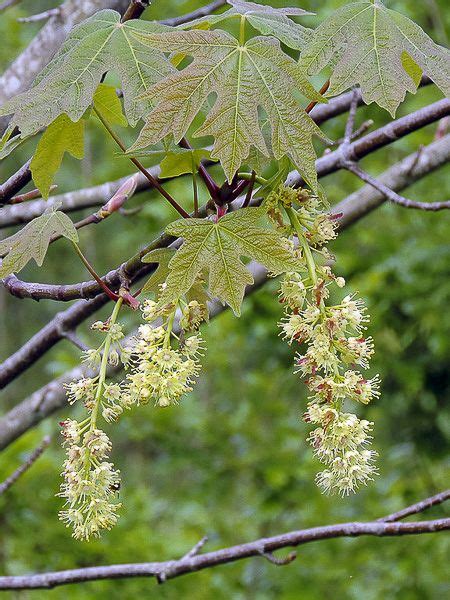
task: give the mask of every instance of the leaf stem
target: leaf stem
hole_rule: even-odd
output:
[[[328,79],[323,85],[319,91],[319,94],[323,95],[328,89],[330,85],[330,80]],[[317,101],[312,101],[305,109],[305,113],[310,113],[317,103]]]
[[[261,176],[256,175],[256,172],[254,176],[253,175],[254,172],[250,173],[246,172],[238,172],[237,177],[244,180],[251,181],[254,179],[255,182],[260,185],[266,185],[268,180]]]
[[[108,320],[109,330],[105,339],[101,363],[100,365],[98,382],[93,407],[90,418],[90,431],[94,430],[96,427],[97,416],[104,385],[108,363],[109,352],[111,344],[111,330],[116,322],[123,300],[120,296],[115,304],[115,305],[109,321]]]
[[[98,274],[85,256],[76,242],[72,242],[73,247],[81,260],[89,272],[94,278],[101,287],[108,297],[112,300],[118,302],[120,296],[111,290]]]
[[[132,163],[138,168],[152,185],[154,187],[159,191],[162,196],[166,198],[175,210],[184,218],[190,218],[189,213],[185,211],[169,193],[163,188],[158,180],[154,177],[151,174],[135,157],[127,156]],[[127,149],[125,145],[117,135],[109,124],[95,107],[93,107],[94,112],[110,135],[125,154]]]
[[[245,43],[245,27],[246,19],[245,15],[241,15],[240,22],[239,41],[239,42],[242,47]]]
[[[192,175],[193,193],[194,215],[195,218],[199,217],[198,216],[199,205],[198,200],[198,189],[196,175],[196,167],[194,157],[192,153],[191,155],[192,167]]]

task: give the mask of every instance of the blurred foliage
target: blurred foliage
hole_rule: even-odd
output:
[[[0,499],[0,574],[15,574],[119,562],[163,560],[181,556],[206,533],[210,539],[207,550],[293,529],[347,520],[365,520],[381,516],[449,486],[450,396],[450,311],[450,227],[447,213],[427,214],[385,205],[343,234],[333,245],[338,260],[336,270],[368,300],[377,352],[373,367],[383,378],[382,399],[362,412],[376,423],[375,445],[380,453],[380,474],[375,483],[349,499],[321,496],[313,482],[318,467],[305,440],[308,430],[300,417],[306,402],[304,386],[292,372],[293,351],[279,338],[276,324],[281,314],[273,281],[247,300],[241,320],[226,312],[204,329],[208,347],[202,378],[194,393],[177,408],[161,411],[149,406],[134,411],[113,428],[114,460],[122,472],[123,515],[116,529],[88,544],[74,541],[56,516],[60,503],[56,497],[63,455],[58,438],[58,420],[69,413],[69,407],[20,439],[0,455],[0,482],[13,471],[47,432],[53,435],[53,445],[27,474]],[[281,569],[258,558],[189,575],[157,587],[155,582],[140,579],[86,584],[53,590],[4,594],[11,598],[116,599],[142,597],[177,599],[317,599],[333,593],[337,599],[441,599],[449,596],[448,569],[449,536],[442,534],[412,538],[383,539],[367,538],[326,541],[299,548],[297,562]],[[100,271],[109,270],[153,237],[175,214],[152,192],[134,197],[128,207],[143,207],[136,216],[117,217],[81,232],[81,245]],[[90,126],[85,158],[81,163],[69,158],[57,178],[60,192],[98,183],[133,172],[95,123]],[[2,359],[15,350],[62,307],[51,302],[19,301],[0,292]],[[63,341],[2,393],[5,409],[78,362],[77,350]],[[5,67],[35,35],[40,24],[18,25],[16,18],[51,7],[56,3],[25,0],[0,16],[0,68]],[[450,17],[445,0],[395,0],[387,4],[417,20],[439,43],[446,43]],[[52,247],[42,271],[30,266],[23,273],[25,279],[68,283],[87,278],[68,245],[61,241]],[[436,125],[427,127],[364,160],[363,166],[375,174],[433,139]],[[448,170],[442,169],[407,190],[410,197],[434,200],[450,198]],[[332,204],[361,186],[351,174],[338,173],[322,181]],[[204,4],[196,1],[155,1],[146,15],[156,19],[183,13]],[[398,113],[403,115],[441,97],[431,86],[409,97]],[[30,156],[36,142],[31,140],[1,166],[2,181]],[[182,177],[167,188],[187,205],[191,195],[190,180]],[[367,106],[358,113],[359,122],[371,117],[377,127],[389,121],[388,113]],[[326,0],[319,9],[315,1],[289,3],[318,11],[320,17],[342,5],[342,1]],[[334,140],[342,136],[345,116],[323,126]],[[91,335],[85,323],[78,332],[88,342]],[[427,517],[445,515],[444,506],[430,511]],[[301,21],[311,25],[318,22],[315,16]],[[130,328],[136,316],[126,315]]]

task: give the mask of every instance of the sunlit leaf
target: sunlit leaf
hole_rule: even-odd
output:
[[[235,38],[223,31],[195,31],[140,35],[142,42],[158,49],[174,52],[184,51],[195,59],[190,65],[153,86],[146,98],[158,104],[148,117],[146,124],[131,151],[153,145],[172,132],[176,143],[182,138],[210,94],[214,92],[217,96],[214,106],[201,127],[195,132],[196,136],[213,136],[215,140],[211,156],[220,160],[228,181],[232,178],[249,154],[250,148],[254,146],[267,156],[271,151],[277,160],[287,154],[312,188],[316,189],[315,153],[312,142],[313,134],[325,139],[321,131],[299,105],[293,94],[294,90],[299,90],[306,96],[318,101],[324,100],[308,81],[295,61],[282,52],[278,41],[272,38],[255,37],[242,46]],[[258,107],[265,109],[271,125],[271,147],[270,152],[262,135]]]
[[[158,23],[135,20],[120,24],[120,14],[112,10],[102,10],[74,28],[58,53],[39,76],[31,89],[15,97],[0,108],[0,116],[14,113],[13,124],[18,126],[23,136],[32,134],[47,126],[64,112],[74,121],[78,121],[91,104],[96,89],[104,74],[109,71],[116,73],[120,79],[124,97],[125,112],[130,125],[135,125],[139,118],[149,112],[152,104],[139,97],[155,83],[175,70],[163,53],[155,50],[151,52],[131,33],[146,33],[167,31],[171,29]]]
[[[446,95],[450,95],[450,51],[436,44],[420,27],[404,15],[386,8],[380,0],[364,1],[349,4],[336,11],[315,30],[310,42],[302,52],[299,64],[310,74],[318,73],[329,64],[332,70],[328,95],[333,96],[341,93],[356,84],[360,85],[363,98],[366,103],[375,102],[394,115],[398,106],[403,100],[407,91],[415,93],[419,81],[417,68],[422,69]],[[411,60],[405,60],[405,54],[409,56]]]
[[[298,263],[286,248],[279,233],[258,225],[265,211],[260,208],[247,208],[226,215],[216,222],[206,219],[193,219],[179,220],[169,225],[166,229],[167,234],[184,238],[183,244],[169,263],[169,274],[166,280],[166,285],[160,299],[161,304],[171,302],[187,292],[192,286],[201,272],[209,272],[208,289],[211,295],[226,303],[239,315],[246,285],[253,284],[253,277],[241,259],[241,255],[252,258],[262,263],[274,274],[298,268]]]

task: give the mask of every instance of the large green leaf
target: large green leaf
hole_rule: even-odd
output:
[[[298,262],[286,248],[280,235],[274,230],[264,228],[258,224],[264,213],[262,208],[246,208],[226,215],[216,222],[206,219],[193,219],[179,220],[169,225],[166,229],[167,234],[184,238],[183,244],[169,263],[169,274],[166,280],[166,285],[160,297],[160,303],[169,303],[184,295],[192,286],[202,271],[209,272],[208,288],[211,295],[226,303],[239,315],[246,285],[253,284],[253,277],[241,260],[241,256],[250,257],[262,263],[274,274],[298,269]]]
[[[262,34],[276,36],[281,42],[294,49],[302,49],[306,43],[310,38],[312,31],[309,29],[292,21],[288,16],[301,16],[314,14],[301,9],[292,7],[278,9],[267,5],[263,5],[252,2],[247,2],[243,0],[227,0],[228,4],[232,6],[229,10],[220,14],[215,14],[207,15],[183,25],[183,28],[197,27],[201,23],[207,23],[211,25],[217,24],[227,19],[241,17],[247,21]]]
[[[378,0],[352,3],[336,11],[316,29],[309,44],[302,52],[299,64],[310,74],[318,73],[329,64],[332,68],[328,95],[337,95],[356,84],[360,85],[363,98],[366,103],[375,102],[394,115],[398,106],[403,100],[407,91],[414,93],[417,89],[418,82],[417,71],[418,67],[435,82],[446,95],[450,95],[450,51],[436,44],[416,23],[399,13],[388,9]],[[405,60],[405,54],[411,58]]]
[[[60,167],[63,156],[67,152],[76,158],[82,159],[84,155],[84,120],[82,119],[74,123],[67,115],[62,114],[46,129],[39,142],[37,148],[30,165],[30,168],[34,182],[41,193],[43,198],[47,199],[54,176]]]
[[[230,181],[247,156],[252,145],[268,156],[269,150],[262,134],[258,108],[263,107],[271,124],[271,150],[276,159],[288,154],[311,188],[318,189],[315,167],[315,154],[312,142],[313,135],[326,139],[320,130],[300,106],[293,94],[296,89],[306,96],[319,101],[323,100],[306,78],[296,62],[281,51],[279,42],[273,38],[255,37],[242,46],[235,38],[223,31],[206,31],[192,30],[139,36],[143,43],[155,48],[172,52],[185,52],[194,58],[193,62],[183,70],[166,78],[152,88],[147,98],[158,103],[151,113],[137,141],[129,151],[153,145],[172,132],[176,143],[182,138],[211,93],[218,95],[215,104],[201,127],[195,132],[196,136],[212,135],[215,139],[211,156],[220,160],[226,176]]]
[[[0,256],[3,256],[0,266],[0,278],[19,271],[33,258],[40,267],[43,263],[51,238],[60,235],[65,237],[74,242],[78,242],[78,234],[70,218],[61,211],[51,209],[42,215],[34,219],[21,230],[9,237],[0,241]]]
[[[148,100],[138,98],[155,83],[175,70],[163,53],[155,50],[150,53],[133,33],[161,32],[171,29],[157,23],[134,20],[121,24],[119,13],[111,10],[102,10],[73,29],[65,43],[50,63],[39,76],[31,89],[12,99],[0,108],[0,116],[14,113],[13,124],[18,126],[23,136],[32,134],[47,126],[62,113],[66,113],[73,121],[78,121],[92,102],[93,95],[105,72],[112,71],[119,76],[123,90],[125,111],[130,125],[135,125],[139,118],[149,112],[151,105]]]

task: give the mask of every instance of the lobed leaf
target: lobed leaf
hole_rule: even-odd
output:
[[[20,271],[33,257],[39,267],[42,265],[50,242],[53,236],[63,236],[74,242],[78,242],[78,234],[70,218],[61,211],[51,209],[42,215],[34,219],[22,229],[13,235],[3,240],[0,240],[0,255],[3,257],[0,266],[0,278],[3,278],[11,274]]]
[[[121,101],[117,95],[115,87],[102,83],[100,83],[95,92],[93,98],[93,106],[104,119],[109,123],[118,125],[123,127],[127,127],[128,123],[122,109]]]
[[[357,84],[361,87],[362,97],[367,104],[375,102],[390,112],[394,116],[398,106],[403,100],[407,91],[415,93],[419,82],[418,69],[422,71],[432,79],[445,95],[450,95],[450,52],[445,48],[437,44],[415,23],[401,14],[385,7],[380,0],[365,0],[349,4],[336,11],[316,29],[310,41],[301,53],[299,64],[308,74],[316,74],[329,64],[332,68],[328,95],[332,96],[337,95]]]
[[[317,178],[315,168],[315,154],[312,142],[313,135],[326,139],[320,130],[300,106],[293,94],[296,89],[309,98],[319,101],[324,101],[307,79],[294,60],[282,52],[279,42],[273,38],[255,37],[242,46],[234,37],[225,32],[192,30],[138,36],[140,40],[152,47],[170,52],[184,52],[194,58],[193,62],[183,70],[171,75],[152,87],[146,98],[157,103],[130,152],[153,145],[172,133],[176,143],[183,137],[210,95],[215,92],[217,98],[203,125],[195,132],[196,136],[213,136],[215,140],[211,156],[220,160],[229,181],[249,155],[251,147],[255,147],[264,155],[279,158],[288,155],[312,189],[317,191]],[[266,113],[271,126],[271,149],[267,147],[263,136],[258,111],[261,107]]]
[[[14,113],[13,125],[19,127],[23,136],[30,135],[47,126],[63,113],[67,114],[73,121],[78,121],[92,102],[94,93],[104,74],[109,71],[115,72],[120,79],[124,97],[125,113],[130,124],[134,126],[141,117],[150,111],[151,103],[141,97],[152,85],[175,70],[163,53],[155,50],[150,53],[134,34],[140,34],[166,31],[172,29],[157,23],[133,20],[120,24],[120,14],[112,10],[101,10],[73,29],[66,41],[54,58],[38,77],[31,89],[13,98],[0,108],[0,116]]]
[[[253,284],[253,277],[241,260],[241,256],[252,258],[263,264],[275,275],[288,270],[296,270],[299,264],[283,243],[282,238],[278,232],[257,225],[265,212],[260,208],[246,208],[226,215],[216,222],[206,219],[195,219],[179,220],[169,225],[166,229],[167,233],[184,239],[183,244],[169,263],[169,274],[166,280],[166,285],[160,297],[160,303],[172,302],[189,291],[203,270],[209,273],[208,289],[211,295],[226,303],[239,315],[246,285]]]

